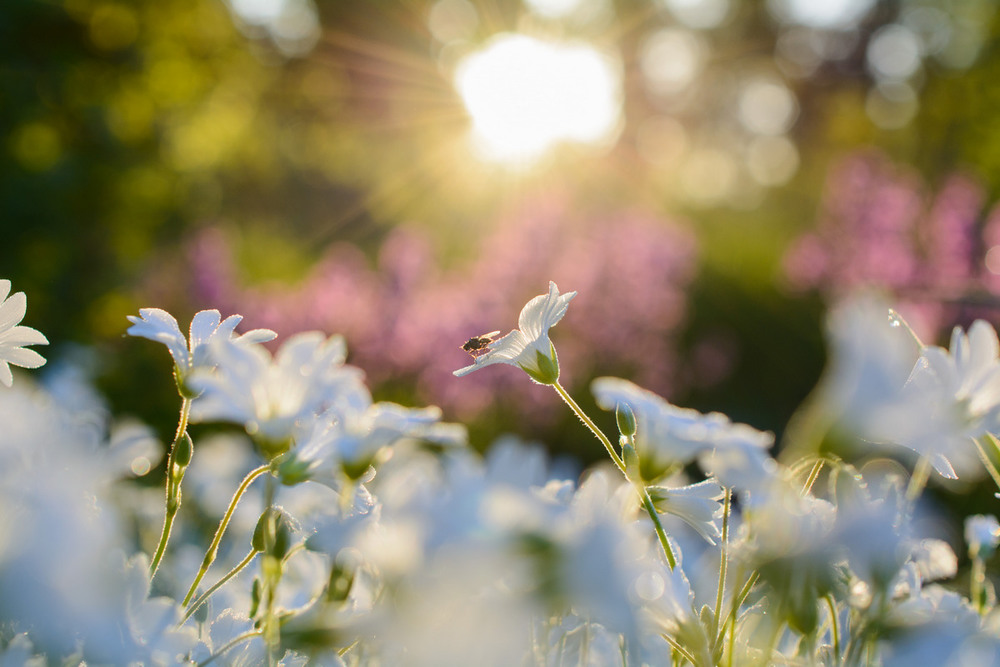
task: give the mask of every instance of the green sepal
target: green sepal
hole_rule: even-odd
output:
[[[298,458],[293,452],[289,451],[276,458],[272,467],[275,475],[282,484],[289,486],[293,486],[308,480],[311,478],[311,464]]]
[[[553,385],[559,380],[559,366],[557,357],[554,346],[550,345],[550,355],[546,355],[536,349],[536,367],[532,368],[525,366],[520,366],[535,382],[545,385]]]
[[[641,479],[640,474],[640,463],[638,455],[633,445],[626,442],[622,444],[622,455],[626,473],[630,480],[637,482]]]

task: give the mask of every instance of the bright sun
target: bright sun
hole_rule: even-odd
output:
[[[579,43],[562,44],[542,41],[528,36],[508,33],[496,36],[485,48],[466,57],[456,69],[455,84],[472,119],[476,145],[483,158],[504,162],[524,162],[539,157],[559,142],[599,143],[613,138],[620,126],[622,98],[620,65],[593,48]]]

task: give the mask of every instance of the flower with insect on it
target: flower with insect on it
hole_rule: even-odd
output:
[[[525,305],[520,314],[518,328],[497,340],[488,342],[483,353],[475,355],[475,363],[453,372],[458,377],[492,364],[503,363],[520,367],[536,382],[550,385],[558,382],[559,370],[557,355],[548,335],[549,329],[561,320],[567,311],[569,301],[576,296],[576,291],[560,294],[555,283],[550,281],[548,294],[536,296]],[[477,352],[483,347],[477,345]]]

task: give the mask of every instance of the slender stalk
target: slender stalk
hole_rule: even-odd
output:
[[[711,633],[711,637],[719,637],[719,625],[722,611],[728,563],[729,522],[731,509],[731,493],[729,488],[724,488],[724,494],[722,535],[720,549],[720,563],[718,584],[714,617],[713,626]]]
[[[596,425],[561,385],[560,383],[556,382],[552,386],[564,401],[577,416],[593,433],[604,446],[609,455],[621,471],[627,476],[626,468],[624,462],[615,450],[611,442]]]
[[[825,596],[829,609],[831,621],[831,632],[833,641],[834,653],[834,660],[835,664],[840,662],[840,656],[841,652],[839,634],[839,627],[837,613],[835,603],[832,595],[828,594]]]
[[[931,466],[929,460],[925,457],[921,457],[918,461],[915,467],[908,484],[906,492],[906,498],[909,503],[914,503],[926,486],[930,473]]]
[[[684,648],[668,635],[664,633],[660,636],[670,644],[672,648],[680,654],[693,665],[697,664],[696,660],[689,651]]]
[[[735,627],[739,609],[743,602],[749,594],[758,577],[757,573],[753,572],[732,600],[729,612],[726,616],[726,626]],[[743,567],[737,569],[736,581],[740,581],[743,571]],[[717,643],[721,641],[722,633],[721,631],[716,640]],[[725,633],[725,625],[722,630]]]
[[[237,574],[250,563],[259,552],[255,550],[251,550],[244,559],[212,586],[196,600],[189,607],[179,625],[183,625],[208,598],[217,590]]]
[[[204,661],[198,664],[197,667],[205,667],[226,652],[240,643],[258,636],[262,634],[260,630],[253,630],[240,635],[236,637],[226,644]]]
[[[166,465],[165,517],[159,540],[150,565],[150,582],[155,575],[162,559],[171,533],[174,520],[181,503],[180,484],[183,472],[175,480],[174,469],[174,451],[179,440],[185,435],[189,419],[191,399],[184,396],[182,400],[180,414],[174,440],[171,444]]]
[[[803,484],[802,493],[803,496],[807,495],[810,491],[824,465],[824,459],[819,458],[814,464],[805,483]]]
[[[985,569],[985,563],[982,557],[977,554],[972,560],[970,576],[970,598],[975,609],[981,614],[985,612],[984,599]]]
[[[270,553],[265,553],[262,563],[262,578],[264,582],[264,616],[262,620],[263,637],[267,648],[268,667],[275,667],[278,661],[277,656],[280,640],[278,620],[274,612],[275,593],[283,570],[282,563]],[[275,490],[274,477],[268,477],[265,482],[264,503],[265,511],[273,516],[272,509],[274,505]]]
[[[255,479],[269,470],[271,464],[265,464],[249,472],[241,483],[234,495],[227,510],[222,519],[203,560],[202,564],[181,605],[187,607],[196,591],[198,585],[207,572],[215,558],[223,535],[232,517],[238,503],[249,486]]]
[[[637,480],[630,480],[624,462],[615,450],[611,442],[559,383],[555,382],[552,386],[564,401],[578,417],[593,433],[604,446],[610,456],[626,478],[636,488],[643,506],[653,522],[655,531],[667,561],[672,571],[676,566],[677,560],[661,522],[659,516],[645,487]]]
[[[977,438],[971,438],[982,461],[988,473],[999,489],[1000,487],[1000,472],[994,464],[985,450],[981,441]],[[996,441],[991,434],[986,434],[984,437],[989,437],[996,450]]]

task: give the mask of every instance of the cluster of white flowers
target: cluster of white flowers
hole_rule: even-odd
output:
[[[143,308],[128,333],[165,344],[172,358],[181,406],[177,433],[166,448],[165,493],[134,481],[156,463],[158,446],[146,428],[85,413],[78,383],[41,389],[21,381],[0,398],[0,664],[508,666],[513,665],[823,665],[1000,664],[1000,618],[988,565],[1000,542],[1000,524],[989,514],[967,518],[962,560],[956,556],[957,536],[923,520],[922,492],[935,470],[942,478],[994,476],[1000,426],[1000,349],[995,331],[982,321],[955,333],[949,350],[922,345],[884,305],[859,299],[830,317],[831,362],[817,390],[788,430],[781,462],[772,457],[773,435],[719,415],[682,408],[621,378],[597,378],[591,388],[598,407],[617,413],[618,433],[609,438],[559,383],[559,364],[549,331],[565,314],[572,297],[554,285],[524,306],[517,331],[475,338],[467,345],[476,360],[458,376],[501,362],[523,368],[532,381],[555,389],[610,455],[608,463],[580,472],[551,465],[542,451],[509,438],[497,442],[483,457],[467,446],[464,427],[442,422],[440,411],[374,401],[339,337],[303,332],[268,350],[275,333],[260,329],[236,336],[240,317],[198,312],[186,337],[171,314]],[[23,293],[0,304],[0,379],[10,386],[9,363],[33,368],[45,361],[22,346],[47,341],[33,329],[17,326],[25,313]],[[852,444],[867,464],[856,467],[832,452]],[[190,434],[189,422],[215,424]]]

